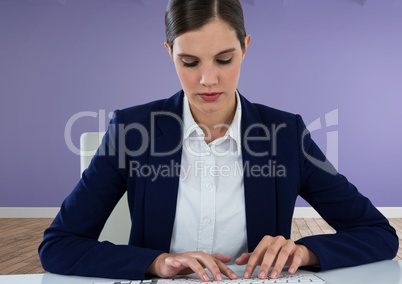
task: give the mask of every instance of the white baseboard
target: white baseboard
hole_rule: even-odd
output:
[[[321,218],[321,217],[317,212],[316,210],[311,207],[295,207],[295,209],[293,217],[296,218]],[[387,218],[402,218],[402,207],[377,207],[378,210]]]
[[[311,207],[295,207],[293,218],[321,218],[321,217],[315,209]]]
[[[0,207],[0,218],[54,218],[57,214],[60,208],[56,207]],[[309,207],[296,207],[294,213],[293,218],[320,218],[320,216],[313,208]],[[402,207],[378,207],[379,211],[387,218],[402,218]]]
[[[377,207],[378,210],[387,218],[402,218],[402,207]]]
[[[54,218],[57,214],[60,208],[56,207],[0,207],[0,218]]]

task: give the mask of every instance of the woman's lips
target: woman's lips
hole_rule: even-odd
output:
[[[203,93],[199,95],[201,96],[200,97],[205,101],[206,101],[210,102],[215,101],[219,98],[222,93]]]

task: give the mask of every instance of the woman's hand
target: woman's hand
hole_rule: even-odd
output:
[[[289,266],[288,272],[294,274],[300,266],[315,265],[319,264],[318,257],[303,245],[296,245],[292,240],[288,240],[281,236],[273,237],[269,236],[265,236],[260,242],[252,253],[245,253],[235,260],[236,264],[241,265],[247,264],[244,274],[244,278],[250,278],[254,271],[257,265],[260,265],[260,269],[257,276],[261,279],[267,278],[270,267],[273,267],[272,271],[269,277],[273,278],[277,278],[285,265]]]
[[[187,253],[171,254],[164,253],[158,256],[146,271],[149,274],[155,275],[162,278],[168,278],[179,274],[183,275],[188,274],[195,273],[204,281],[212,281],[204,268],[207,268],[213,276],[213,280],[218,281],[222,281],[222,274],[231,279],[236,279],[237,275],[226,265],[231,259],[231,257],[218,254],[214,254],[210,255],[203,252],[185,252]]]

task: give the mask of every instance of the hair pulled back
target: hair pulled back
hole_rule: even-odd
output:
[[[199,29],[213,19],[218,18],[224,21],[235,30],[242,49],[245,47],[245,40],[246,34],[244,21],[243,10],[239,0],[169,0],[165,16],[165,30],[167,42],[173,51],[174,40],[179,36],[187,32]]]

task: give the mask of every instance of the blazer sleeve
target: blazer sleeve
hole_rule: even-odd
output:
[[[163,252],[131,245],[116,245],[106,241],[99,243],[98,238],[105,223],[112,210],[126,190],[126,170],[118,168],[119,156],[116,149],[119,144],[119,126],[124,124],[122,116],[117,111],[99,149],[79,182],[73,191],[64,201],[58,214],[49,228],[45,231],[43,240],[39,247],[39,255],[44,269],[52,273],[99,277],[126,279],[146,279],[145,271],[158,255]]]
[[[312,140],[300,116],[296,116],[300,141],[300,156],[301,182],[300,195],[315,208],[320,215],[336,230],[335,234],[318,235],[306,237],[299,240],[295,243],[303,244],[316,254],[320,262],[320,268],[324,270],[342,267],[353,266],[392,258],[396,255],[398,248],[398,238],[394,229],[387,220],[373,205],[369,200],[365,197],[342,175],[336,172],[330,163],[322,163],[327,160],[319,148]]]

